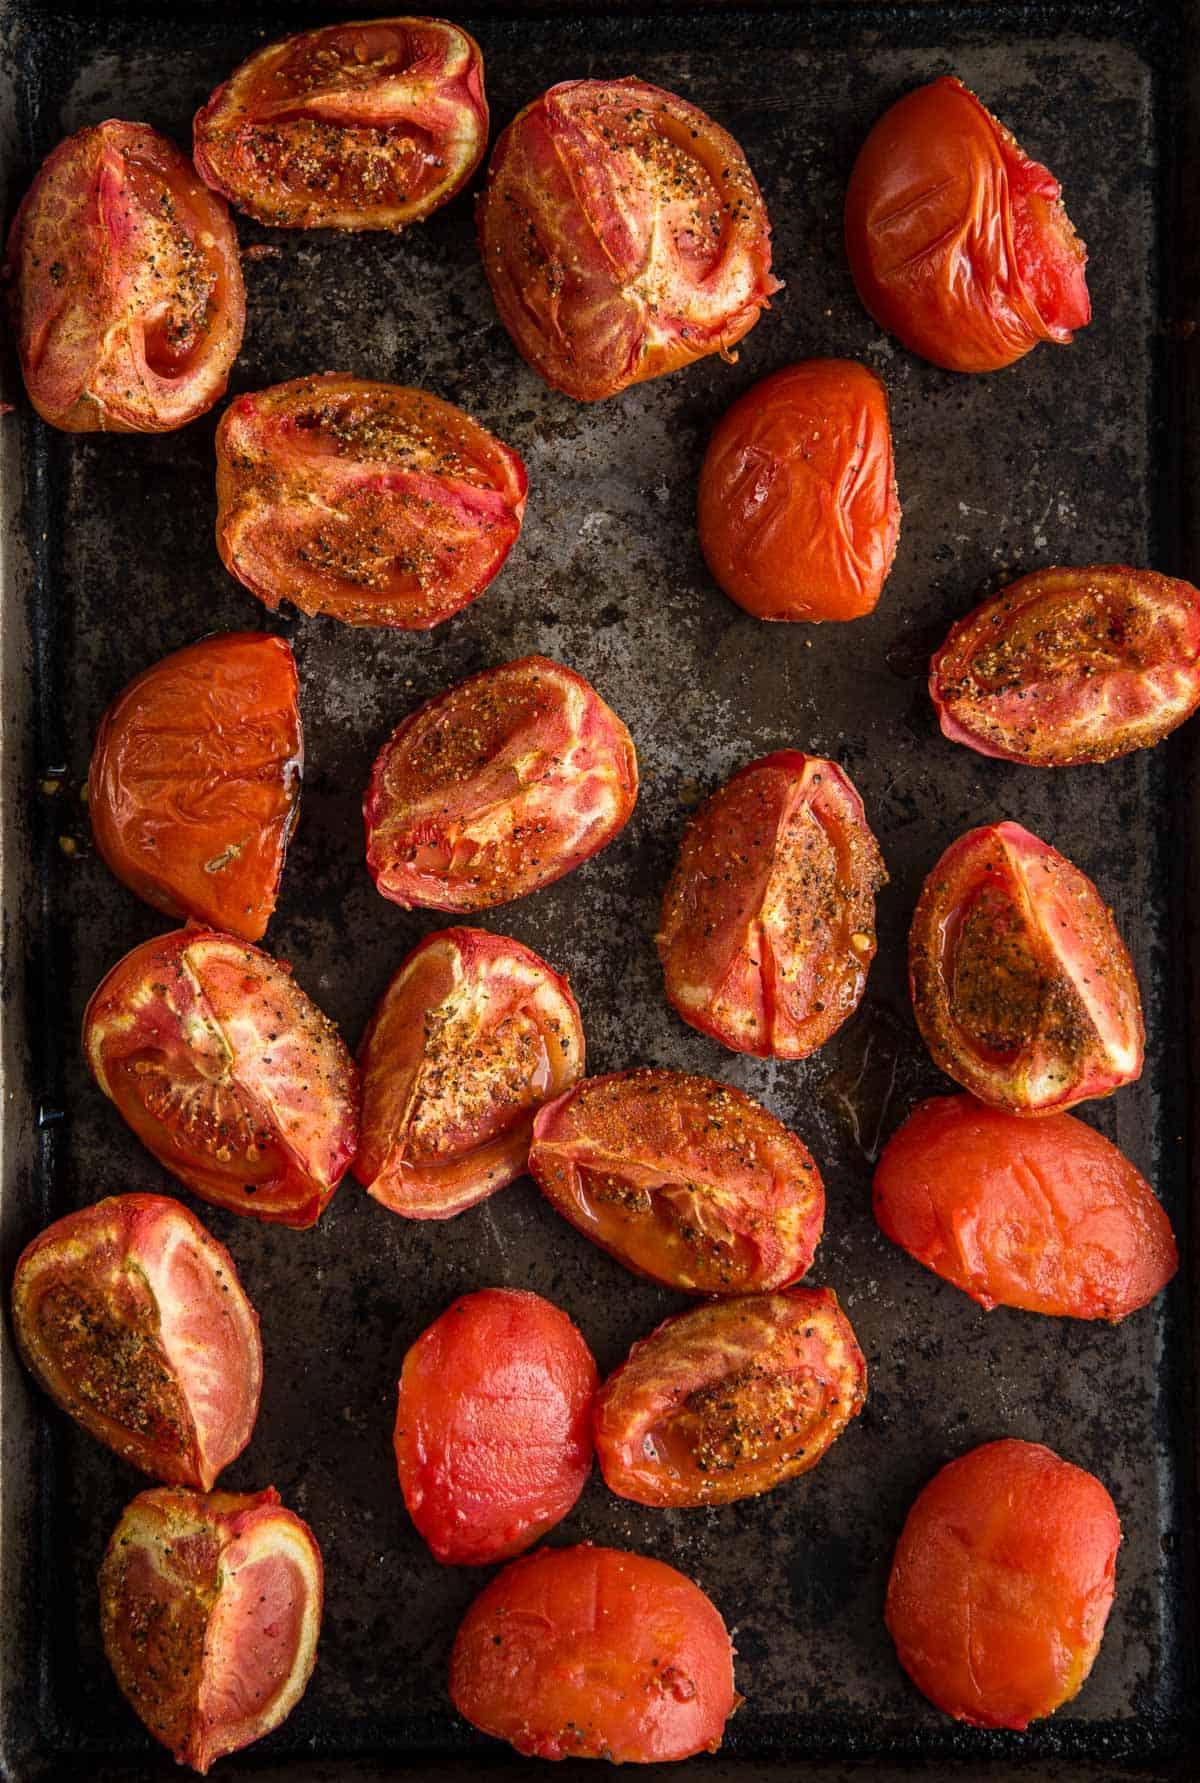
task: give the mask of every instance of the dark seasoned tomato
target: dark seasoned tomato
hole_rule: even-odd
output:
[[[208,410],[223,393],[244,332],[245,304],[237,241],[225,204],[205,188],[181,150],[147,125],[108,120],[67,138],[45,160],[17,213],[8,240],[6,273],[11,321],[25,383],[32,405],[47,422],[68,432],[175,430]]]
[[[640,1069],[585,1080],[540,1111],[535,1121],[528,1168],[551,1204],[582,1232],[630,1268],[667,1286],[702,1295],[729,1295],[783,1287],[801,1278],[811,1263],[823,1226],[825,1198],[820,1173],[803,1143],[762,1106],[735,1088],[708,1078],[660,1070]]]
[[[239,397],[226,409],[217,432],[217,546],[226,568],[272,610],[286,599],[307,614],[328,614],[348,624],[427,630],[476,599],[498,573],[521,529],[528,480],[521,459],[462,410],[424,391],[328,373],[299,379]]]
[[[716,352],[727,358],[780,286],[771,274],[770,229],[760,192],[737,142],[704,113],[679,97],[637,79],[568,81],[556,85],[519,113],[496,142],[478,212],[480,247],[497,310],[519,351],[549,384],[580,400],[597,400]]]
[[[759,1056],[803,1059],[827,1041],[858,1006],[876,948],[874,894],[888,879],[880,852],[851,779],[836,764],[795,751],[781,751],[745,766],[711,797],[686,830],[676,865],[664,897],[657,946],[663,964],[668,1001],[687,1022],[734,1050]]]
[[[245,942],[191,925],[138,946],[114,967],[93,994],[84,1016],[83,1041],[88,1063],[100,1087],[158,1161],[203,1199],[235,1211],[296,1227],[310,1227],[320,1215],[353,1157],[358,1137],[359,1092],[357,1070],[334,1025],[315,1008],[284,966]]]
[[[951,846],[927,878],[914,914],[909,943],[910,986],[919,1029],[937,1065],[985,1103],[1021,1114],[1046,1114],[1113,1091],[1141,1075],[1145,1034],[1137,980],[1111,915],[1091,881],[1059,853],[1016,823],[1005,822],[973,829]]]
[[[1025,155],[1012,136],[956,78],[942,77],[905,95],[876,123],[858,156],[846,195],[845,234],[851,270],[862,302],[875,320],[912,350],[936,364],[960,372],[990,371],[1009,365],[1044,340],[1066,343],[1092,316],[1085,277],[1086,253],[1060,202],[1060,186],[1047,169]]]
[[[489,122],[479,45],[460,27],[437,18],[403,17],[334,24],[290,36],[253,53],[213,94],[194,120],[194,160],[203,180],[261,223],[289,227],[397,231],[429,215],[460,191],[480,162],[486,145]]]
[[[629,820],[637,795],[637,758],[626,726],[581,675],[542,656],[529,656],[482,672],[427,702],[400,724],[378,755],[364,801],[368,867],[380,894],[402,905],[471,912],[513,900],[555,881],[603,848]]]

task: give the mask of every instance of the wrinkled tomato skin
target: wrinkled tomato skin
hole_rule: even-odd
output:
[[[1115,1561],[1122,1530],[1111,1497],[1098,1479],[1039,1444],[1009,1439],[979,1446],[941,1469],[918,1495],[899,1538],[887,1591],[885,1619],[901,1664],[919,1690],[943,1712],[970,1725],[1023,1731],[1031,1721],[1051,1714],[1077,1694],[1094,1664],[1114,1595]]]
[[[261,224],[292,228],[397,231],[425,218],[456,195],[477,168],[486,146],[489,120],[480,47],[467,32],[443,19],[402,17],[330,25],[273,42],[246,59],[212,95],[193,120],[196,169],[207,184]]]
[[[927,878],[914,913],[909,942],[910,987],[918,1028],[937,1066],[983,1102],[1019,1115],[1046,1115],[1112,1092],[1140,1076],[1144,1052],[1144,1027],[1138,987],[1130,957],[1094,884],[1063,856],[1016,823],[1006,822],[969,831],[949,848]]]
[[[904,96],[874,125],[856,162],[847,193],[844,231],[850,267],[862,302],[875,321],[918,355],[954,372],[987,372],[1008,366],[1044,340],[1066,344],[1091,315],[1085,275],[1086,253],[1061,204],[1059,185],[1047,169],[1025,156],[1012,136],[957,79],[944,76]]]
[[[44,162],[18,211],[9,235],[5,270],[11,323],[28,396],[43,420],[67,432],[161,432],[179,428],[210,409],[223,392],[245,328],[245,298],[236,236],[224,202],[208,191],[178,147],[147,125],[108,120],[64,140]]]
[[[801,1277],[811,1262],[822,1231],[825,1203],[823,1182],[807,1147],[762,1106],[732,1086],[708,1078],[662,1070],[640,1069],[582,1080],[574,1089],[542,1108],[535,1120],[528,1169],[551,1204],[583,1233],[633,1271],[669,1287],[704,1296],[724,1296],[786,1287]]]
[[[862,800],[847,775],[830,760],[782,750],[745,766],[711,797],[687,828],[664,898],[657,941],[669,1003],[685,1021],[735,1051],[762,1057],[804,1059],[826,1042],[859,1006],[875,949],[875,893],[888,879],[878,844],[866,821]]]
[[[741,1700],[733,1689],[733,1647],[719,1611],[697,1585],[669,1566],[650,1557],[586,1545],[540,1551],[513,1562],[486,1587],[467,1612],[455,1641],[450,1664],[450,1695],[458,1712],[482,1731],[509,1742],[522,1755],[546,1759],[604,1758],[614,1763],[667,1762],[718,1749],[726,1722]]]
[[[700,540],[708,567],[724,592],[748,613],[767,621],[848,621],[874,610],[895,557],[901,517],[885,388],[868,367],[848,360],[812,359],[788,366],[756,383],[724,414],[713,433],[699,476],[697,516]]]
[[[326,372],[237,397],[226,409],[217,432],[217,547],[226,568],[272,611],[287,600],[308,615],[327,614],[349,625],[421,630],[440,624],[481,595],[498,573],[520,533],[527,492],[526,468],[518,455],[454,405],[422,391]]]
[[[624,827],[637,800],[638,772],[634,746],[625,725],[581,675],[544,657],[530,656],[484,671],[427,702],[398,726],[377,757],[364,801],[368,868],[379,893],[400,905],[470,913],[515,900],[560,878],[606,846]]]
[[[1148,1303],[1175,1274],[1179,1260],[1170,1222],[1148,1183],[1114,1145],[1093,1129],[1066,1113],[1029,1121],[961,1095],[928,1100],[913,1111],[882,1152],[874,1179],[874,1214],[883,1232],[921,1263],[989,1309],[1001,1305],[1052,1315],[1117,1322]]]
[[[733,347],[753,326],[779,284],[771,275],[770,228],[761,194],[737,142],[704,113],[684,100],[638,79],[569,81],[556,85],[519,113],[495,144],[477,214],[481,254],[498,313],[518,350],[548,384],[581,401],[595,401],[716,352],[729,359]]]

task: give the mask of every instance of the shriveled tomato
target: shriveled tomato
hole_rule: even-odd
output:
[[[147,1149],[199,1197],[241,1213],[303,1229],[316,1222],[353,1157],[358,1137],[359,1095],[357,1070],[337,1030],[292,980],[290,969],[245,942],[191,925],[133,948],[104,978],[84,1011],[83,1044],[92,1074]]]
[[[761,194],[740,148],[731,136],[695,106],[644,81],[569,80],[553,87],[519,113],[496,142],[478,210],[480,248],[499,316],[521,354],[551,386],[581,400],[597,400],[713,353],[732,358],[731,349],[752,327],[779,284],[771,275],[770,229]]]
[[[328,25],[270,44],[242,62],[194,118],[194,160],[203,180],[261,223],[282,226],[396,231],[431,214],[460,190],[482,159],[489,123],[479,46],[467,32],[443,19],[402,17]]]
[[[551,1204],[582,1232],[630,1268],[668,1286],[703,1295],[729,1295],[783,1287],[801,1278],[811,1263],[823,1226],[825,1200],[822,1179],[806,1146],[765,1108],[734,1087],[705,1077],[651,1069],[638,1069],[585,1080],[538,1112],[528,1168]]]
[[[379,893],[400,904],[472,913],[515,899],[555,881],[603,848],[625,825],[636,801],[638,780],[635,750],[625,725],[581,675],[541,656],[530,656],[483,671],[427,702],[400,724],[376,758],[364,802],[368,867]]]
[[[1060,201],[1060,186],[1047,169],[1024,154],[1009,131],[956,78],[942,77],[905,95],[874,125],[857,159],[846,196],[845,233],[850,267],[862,302],[873,318],[911,350],[947,369],[963,372],[991,371],[1009,365],[1044,340],[1066,343],[1092,316],[1085,275],[1086,253]]]
[[[323,1606],[323,1572],[320,1551],[310,1528],[284,1507],[273,1487],[256,1494],[198,1493],[178,1488],[159,1488],[142,1493],[127,1506],[109,1542],[99,1574],[102,1637],[105,1651],[124,1696],[152,1735],[172,1751],[177,1761],[204,1775],[218,1758],[247,1746],[279,1726],[301,1698],[314,1668]]]
[[[879,1160],[874,1183],[875,1214],[881,1229],[915,1258],[989,1309],[999,1304],[1054,1315],[1117,1321],[1149,1302],[1176,1273],[1178,1257],[1170,1222],[1149,1184],[1115,1146],[1096,1131],[1066,1113],[1030,1121],[961,1095],[922,1102],[893,1136]]]
[[[678,1571],[650,1557],[587,1545],[540,1551],[511,1563],[475,1600],[460,1626],[450,1661],[450,1695],[459,1712],[482,1731],[509,1742],[521,1754],[549,1759],[603,1758],[615,1763],[675,1761],[719,1747],[727,1719],[741,1703],[733,1684],[733,1649],[720,1612],[700,1588]]]
[[[875,951],[874,897],[888,877],[858,794],[848,776],[831,761],[787,750],[748,764],[710,798],[685,831],[676,865],[665,894],[656,944],[663,964],[668,999],[684,1020],[734,1050],[759,1056],[803,1059],[827,1041],[858,1006]]]
[[[926,1485],[911,1508],[897,1546],[887,1592],[885,1618],[901,1663],[921,1692],[947,1714],[976,1726],[1024,1729],[1030,1721],[1049,1715],[1077,1694],[1094,1664],[1114,1594],[1115,1562],[1122,1531],[1112,1499],[1100,1480],[1039,1444],[1009,1439],[982,1445],[947,1465]]]
[[[700,543],[713,576],[730,599],[760,619],[776,621],[851,620],[875,608],[895,555],[901,524],[886,393],[882,382],[868,367],[849,360],[813,359],[790,365],[755,384],[722,416],[710,440],[697,487]]]
[[[6,272],[11,320],[25,385],[33,406],[46,421],[66,431],[158,432],[176,429],[208,410],[223,392],[242,339],[246,306],[236,237],[225,203],[207,190],[180,149],[147,125],[108,120],[69,137],[45,160],[17,213],[8,239]]]
[[[909,941],[910,986],[918,1027],[937,1065],[985,1103],[1021,1114],[1043,1115],[1113,1091],[1141,1075],[1145,1031],[1137,980],[1111,915],[1091,881],[1062,855],[1016,823],[1004,822],[972,830],[952,844],[927,878],[914,914]]]

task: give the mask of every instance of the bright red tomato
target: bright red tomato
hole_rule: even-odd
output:
[[[1111,1092],[1141,1075],[1145,1034],[1137,980],[1110,913],[1092,882],[1063,856],[1016,823],[1005,822],[973,829],[948,848],[926,881],[913,917],[909,946],[910,987],[918,1026],[937,1066],[986,1103],[1021,1114],[1044,1115]]]
[[[602,1758],[614,1763],[672,1761],[719,1748],[726,1721],[740,1703],[733,1684],[733,1650],[722,1616],[702,1590],[675,1569],[646,1556],[584,1545],[544,1550],[511,1563],[475,1600],[460,1627],[451,1658],[450,1695],[459,1712],[482,1731],[509,1742],[521,1754],[549,1759]]]
[[[778,621],[850,620],[874,610],[895,556],[901,523],[886,393],[881,380],[865,366],[849,360],[810,359],[784,368],[755,384],[723,415],[711,437],[698,484],[698,526],[703,553],[713,575],[729,598],[759,619]]]
[[[471,913],[516,899],[555,881],[603,848],[625,825],[636,801],[638,780],[635,748],[624,724],[581,675],[541,656],[529,656],[482,672],[427,702],[400,724],[377,757],[364,801],[368,867],[379,893],[400,904]]]
[[[199,181],[191,164],[174,144],[146,125],[111,120],[82,130],[59,145],[42,165],[13,222],[6,252],[10,315],[26,388],[32,405],[47,422],[69,432],[175,430],[210,409],[223,392],[243,335],[245,303],[237,240],[226,206]]]
[[[326,613],[348,624],[426,630],[453,615],[480,595],[499,571],[521,530],[528,482],[521,458],[459,408],[423,391],[330,373],[298,379],[238,398],[226,409],[217,432],[217,545],[226,568],[272,610],[286,599],[308,615]]]
[[[873,318],[911,350],[947,369],[963,372],[991,371],[1009,365],[1045,339],[1065,344],[1092,316],[1085,278],[1086,253],[1060,202],[1060,186],[1047,169],[1025,156],[1012,136],[958,80],[944,76],[902,97],[874,126],[857,159],[846,196],[845,235],[851,270],[862,302]]]
[[[330,25],[284,38],[252,54],[213,94],[194,120],[195,165],[206,182],[263,225],[397,231],[430,215],[460,190],[478,166],[487,143],[488,121],[480,47],[466,31],[442,19],[402,17]]]
[[[663,903],[657,944],[670,1003],[686,1021],[737,1052],[794,1059],[804,1058],[826,1042],[859,1005],[875,950],[875,893],[888,879],[855,786],[837,764],[795,751],[780,751],[746,766],[712,796],[688,826]]]
[[[1095,1661],[1114,1594],[1115,1559],[1122,1532],[1112,1498],[1098,1479],[1039,1444],[1009,1439],[983,1445],[947,1465],[926,1485],[911,1508],[895,1552],[884,1613],[900,1661],[918,1688],[943,1712],[976,1726],[1024,1729],[1031,1720],[1049,1715],[1077,1694]]]
[[[823,1226],[825,1200],[822,1179],[806,1146],[765,1108],[732,1086],[707,1078],[661,1070],[639,1069],[586,1080],[538,1112],[528,1168],[551,1204],[582,1232],[631,1269],[665,1285],[701,1295],[730,1295],[783,1287],[801,1278],[811,1263]]]
[[[1149,1302],[1176,1273],[1178,1257],[1170,1222],[1148,1183],[1112,1143],[1067,1113],[1030,1121],[961,1095],[924,1101],[896,1132],[880,1157],[874,1181],[875,1214],[882,1231],[919,1261],[990,1309],[999,1304],[1048,1314],[1116,1322]]]
[[[549,384],[580,400],[597,400],[718,351],[727,359],[780,285],[771,275],[770,229],[760,191],[736,141],[695,106],[642,80],[573,80],[554,86],[520,113],[496,141],[478,211],[480,247],[497,310],[517,349]]]
[[[138,946],[113,968],[93,994],[84,1016],[83,1043],[89,1065],[100,1087],[158,1161],[202,1198],[237,1212],[303,1229],[316,1222],[353,1157],[358,1135],[359,1096],[357,1070],[334,1025],[311,1004],[286,967],[245,942],[191,925]]]

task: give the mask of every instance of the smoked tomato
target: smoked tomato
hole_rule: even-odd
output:
[[[780,286],[771,274],[770,229],[762,197],[740,148],[731,136],[695,106],[642,80],[574,80],[554,86],[519,113],[495,144],[478,210],[480,249],[499,316],[521,354],[551,386],[581,400],[598,400],[716,352],[727,358]]]
[[[851,620],[875,609],[895,555],[901,524],[886,393],[880,379],[865,366],[848,360],[812,359],[788,366],[753,385],[723,416],[711,437],[697,486],[699,537],[709,569],[726,594],[754,617],[771,621]]]
[[[481,160],[487,142],[488,122],[480,47],[468,33],[443,19],[401,17],[327,25],[274,42],[247,58],[213,94],[194,120],[195,167],[207,183],[260,223],[288,227],[398,231],[430,214],[460,191]]]
[[[69,137],[45,160],[16,215],[8,240],[6,273],[11,321],[25,385],[33,406],[48,423],[70,432],[153,432],[174,430],[207,411],[223,393],[242,338],[246,307],[236,236],[224,202],[208,191],[178,147],[147,125],[108,120]]]
[[[737,1052],[793,1059],[804,1058],[826,1042],[858,1006],[875,951],[875,893],[888,879],[877,843],[866,821],[861,799],[847,775],[835,763],[795,751],[781,751],[745,766],[711,797],[686,830],[676,865],[665,894],[656,942],[663,965],[668,999],[684,1020]]]
[[[522,1755],[548,1759],[602,1758],[614,1763],[674,1761],[719,1748],[726,1722],[740,1702],[733,1684],[733,1648],[720,1612],[700,1588],[672,1567],[650,1557],[586,1545],[542,1550],[511,1563],[474,1601],[460,1627],[451,1656],[450,1695],[458,1712],[482,1731],[509,1742]]]
[[[285,966],[248,944],[195,925],[143,943],[124,957],[99,984],[84,1013],[83,1042],[88,1064],[100,1087],[158,1161],[203,1199],[237,1212],[303,1229],[315,1223],[353,1157],[358,1137],[359,1097],[357,1070],[334,1025],[314,1007]]]
[[[528,485],[522,459],[460,409],[426,392],[331,373],[306,377],[238,398],[226,409],[217,432],[217,546],[226,568],[272,610],[286,599],[308,615],[327,614],[348,624],[427,630],[478,598],[498,572],[520,532]]]
[[[923,1489],[910,1510],[896,1549],[886,1597],[885,1619],[901,1664],[924,1695],[945,1713],[976,1726],[1024,1730],[1030,1721],[1049,1715],[1076,1695],[1094,1664],[1114,1594],[1115,1559],[1122,1532],[1112,1498],[1098,1479],[1039,1444],[1010,1439],[984,1444],[945,1466]]]
[[[482,672],[427,702],[400,724],[377,757],[364,801],[368,867],[379,893],[399,904],[471,913],[516,899],[555,881],[606,846],[628,821],[637,796],[637,761],[627,727],[579,674],[541,656],[529,656]]]
[[[850,267],[862,302],[874,319],[916,354],[955,372],[984,372],[1008,366],[1043,340],[1066,343],[1092,316],[1085,277],[1086,253],[1060,202],[1060,186],[1047,169],[1025,155],[1009,132],[958,79],[942,77],[905,95],[876,123],[857,158],[846,197],[845,234]]]
[[[577,1228],[628,1267],[667,1286],[702,1295],[731,1295],[783,1287],[799,1279],[809,1267],[821,1234],[825,1203],[823,1181],[805,1145],[767,1110],[737,1089],[712,1079],[663,1070],[639,1069],[586,1080],[541,1110],[536,1118],[528,1168],[550,1203]]]
[[[1141,1075],[1145,1031],[1137,980],[1111,915],[1091,881],[1059,853],[1016,823],[1005,822],[973,829],[948,848],[925,882],[913,919],[909,946],[910,987],[918,1026],[937,1066],[985,1103],[1020,1114],[1044,1115],[1111,1092]]]

